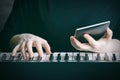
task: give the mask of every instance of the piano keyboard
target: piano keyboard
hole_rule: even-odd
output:
[[[96,53],[80,52],[55,52],[49,55],[43,54],[43,55],[42,57],[38,57],[38,53],[34,53],[33,58],[25,60],[23,60],[23,59],[20,52],[14,57],[10,55],[12,54],[10,53],[0,53],[0,62],[120,62],[120,53],[99,53],[101,54]]]

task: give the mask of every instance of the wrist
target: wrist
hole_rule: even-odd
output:
[[[10,40],[10,47],[13,48],[20,42],[20,34],[16,34],[18,35],[14,35]]]

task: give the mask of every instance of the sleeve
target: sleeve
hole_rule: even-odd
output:
[[[13,6],[14,0],[0,0],[0,32],[1,32],[4,26],[5,22],[6,22],[9,15],[11,11]]]
[[[10,38],[14,35],[9,33],[11,33],[11,29],[13,29],[8,25],[5,24],[10,22],[8,22],[8,20],[9,18],[7,17],[9,17],[11,12],[12,12],[13,4],[14,4],[14,0],[0,0],[0,51],[10,51],[9,42]]]

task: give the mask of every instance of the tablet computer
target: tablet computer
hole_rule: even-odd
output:
[[[104,22],[103,22],[91,25],[79,28],[76,29],[75,32],[74,36],[81,42],[83,43],[87,43],[87,40],[82,36],[86,33],[89,34],[91,36],[96,40],[100,39],[103,35],[104,36],[105,31],[106,32],[107,27],[109,27],[110,23],[110,21],[106,21]]]

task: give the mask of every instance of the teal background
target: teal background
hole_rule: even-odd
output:
[[[2,79],[7,80],[11,79],[13,80],[17,80],[15,79],[20,80],[82,80],[80,79],[85,80],[109,80],[107,79],[112,80],[119,80],[119,75],[120,69],[119,71],[120,63],[115,63],[101,62],[97,63],[99,62],[88,62],[84,63],[86,62],[74,63],[40,63],[35,62],[31,63],[28,62],[24,63],[26,62],[18,63],[20,62],[16,63],[9,63],[3,62],[5,63],[0,63],[1,67],[0,65],[1,70],[0,74]]]

